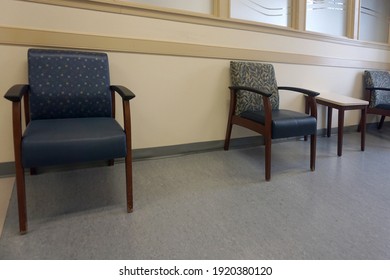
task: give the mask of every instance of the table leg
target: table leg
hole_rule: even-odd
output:
[[[361,111],[361,120],[360,124],[361,136],[361,151],[364,151],[365,149],[365,143],[366,125],[366,115],[367,107],[365,106]]]
[[[338,139],[337,152],[338,156],[341,156],[342,154],[343,135],[344,117],[344,109],[339,109],[338,120]]]
[[[331,132],[332,118],[332,107],[328,106],[327,122],[327,137],[330,137],[331,136]]]

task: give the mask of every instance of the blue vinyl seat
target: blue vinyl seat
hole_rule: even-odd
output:
[[[115,158],[125,158],[127,211],[131,213],[133,206],[132,183],[130,100],[136,96],[127,87],[110,85],[110,80],[108,56],[104,53],[63,50],[28,49],[28,73],[29,83],[14,85],[6,93],[5,98],[13,102],[13,128],[19,219],[19,225],[21,234],[27,232],[27,216],[24,169],[29,167],[33,173],[36,168],[41,167],[97,161],[106,161],[112,164]],[[115,120],[115,92],[120,95],[123,102],[124,128]],[[22,100],[24,101],[24,107],[26,128],[23,129],[21,120]]]

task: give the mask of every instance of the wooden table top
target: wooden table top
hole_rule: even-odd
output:
[[[316,100],[323,101],[336,104],[341,106],[345,106],[364,105],[368,105],[369,103],[368,101],[360,99],[342,95],[330,93],[320,93],[320,95],[316,97]]]

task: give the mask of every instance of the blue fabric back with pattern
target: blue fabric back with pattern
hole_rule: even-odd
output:
[[[108,61],[107,53],[98,53],[58,50],[29,49],[28,54],[28,67],[30,91],[30,115],[32,120],[37,119],[71,118],[88,117],[111,117],[111,98]]]

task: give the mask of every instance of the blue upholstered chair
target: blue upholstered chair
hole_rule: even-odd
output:
[[[367,114],[374,114],[382,116],[378,124],[378,130],[382,127],[386,116],[390,116],[390,73],[386,71],[379,71],[365,70],[363,77],[365,93],[365,100],[369,101],[369,105],[367,109]]]
[[[122,86],[110,86],[109,66],[107,54],[100,53],[59,50],[29,49],[28,54],[28,72],[29,84],[21,84],[11,87],[4,96],[13,103],[13,128],[19,220],[20,232],[27,233],[27,215],[24,170],[29,167],[32,171],[39,167],[97,161],[106,161],[112,164],[115,158],[125,158],[127,211],[131,212],[133,207],[132,186],[131,132],[130,111],[130,100],[136,96],[130,90]],[[119,94],[123,100],[124,130],[115,119],[115,93]],[[22,128],[21,114],[22,110],[22,99],[24,103],[26,129]]]
[[[271,177],[271,144],[273,139],[303,136],[311,135],[310,164],[311,171],[315,171],[316,145],[317,113],[315,96],[319,95],[319,93],[305,89],[293,87],[278,87],[273,66],[270,64],[265,64],[254,62],[231,61],[230,65],[231,81],[230,91],[231,97],[229,114],[226,135],[224,149],[228,151],[230,141],[232,128],[233,124],[247,128],[263,135],[265,147],[265,178],[268,182]],[[311,113],[310,115],[303,113],[279,108],[279,90],[295,91],[306,95]]]

